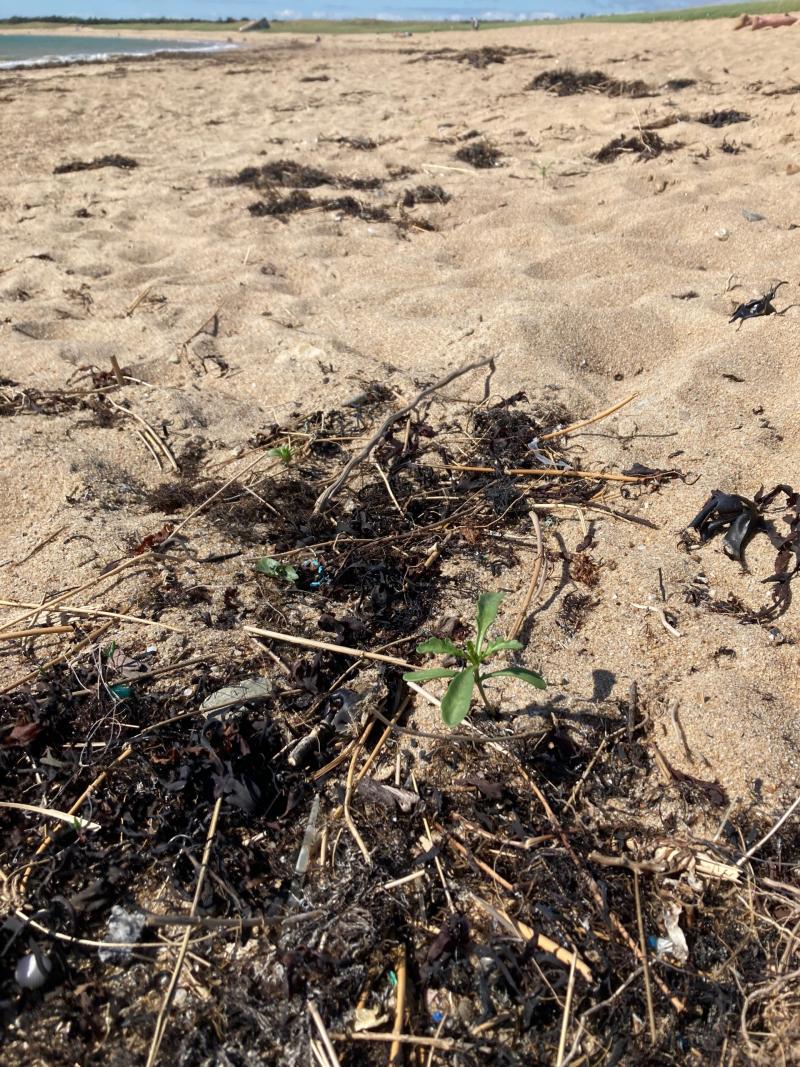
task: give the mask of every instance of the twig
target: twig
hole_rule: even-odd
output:
[[[320,514],[333,498],[347,482],[354,469],[365,460],[387,431],[394,423],[407,415],[429,395],[469,372],[492,363],[494,358],[490,357],[467,365],[453,372],[422,390],[418,395],[407,404],[388,416],[363,448],[351,458],[335,481],[323,491],[314,505],[313,514]]]
[[[373,456],[372,461],[387,490],[387,492],[393,504],[402,517],[406,519],[406,514],[404,510],[397,500],[386,475],[377,459]]]
[[[83,831],[96,831],[101,828],[99,824],[92,822],[74,814],[70,814],[56,809],[18,802],[0,801],[0,808],[6,808],[24,811],[40,815],[46,818],[60,820]]]
[[[419,879],[427,877],[427,873],[422,867],[418,870],[407,875],[382,884],[379,888],[386,890],[392,889]]]
[[[534,477],[579,478],[628,483],[638,483],[658,477],[658,474],[636,475],[626,475],[612,472],[592,471],[587,471],[580,469],[541,468],[511,468],[499,471],[493,467],[456,464],[442,464],[444,469],[478,473],[496,474],[500,473],[507,476],[520,477]]]
[[[248,633],[308,648],[336,653],[358,659],[363,658],[387,663],[392,665],[404,667],[410,670],[416,669],[414,665],[405,660],[381,654],[301,637],[251,626],[246,626],[242,629]]]
[[[1,625],[0,632],[10,629],[45,611],[55,608],[76,594],[105,579],[113,577],[132,566],[146,562],[144,557],[133,557],[123,561],[108,571],[100,573],[80,586],[57,595],[38,605],[31,605],[32,609],[23,615]]]
[[[792,972],[787,973],[774,980],[765,986],[755,990],[747,995],[742,1008],[740,1024],[742,1035],[749,1049],[752,1050],[752,1043],[747,1028],[747,1014],[753,1002],[769,996],[786,984],[800,979],[800,968]]]
[[[659,605],[641,604],[632,603],[631,606],[638,609],[649,611],[657,615],[664,629],[671,635],[678,638],[682,637],[682,634],[673,626],[669,622],[666,617],[664,610]]]
[[[349,806],[353,791],[355,766],[364,741],[373,723],[371,721],[353,752],[347,776],[343,808],[344,819],[350,831],[368,866],[372,866],[372,860],[369,852],[351,816]]]
[[[340,1067],[340,1062],[331,1041],[326,1028],[314,1001],[309,1001],[307,1007],[310,1015],[316,1026],[323,1044],[331,1062],[332,1067]]]
[[[403,1020],[405,1012],[407,976],[406,949],[402,945],[400,957],[395,968],[397,979],[395,1013],[395,1019],[393,1029],[394,1035],[401,1035],[403,1030]],[[394,1067],[401,1059],[401,1043],[397,1039],[391,1046],[389,1056],[389,1066]]]
[[[459,841],[446,831],[444,827],[437,823],[433,823],[436,827],[444,836],[447,843],[451,846],[465,858],[481,870],[497,884],[509,892],[514,892],[514,886],[501,876],[489,866],[477,857]]]
[[[561,1029],[556,1061],[556,1067],[563,1067],[563,1063],[567,1037],[568,1033],[572,1002],[575,984],[575,980],[577,956],[574,956],[571,964],[564,1006]]]
[[[683,748],[685,756],[691,764],[694,764],[694,758],[689,747],[685,732],[678,716],[679,700],[673,700],[670,704],[669,710],[672,723],[677,737]]]
[[[633,870],[634,892],[641,957],[643,965],[643,977],[651,1042],[655,1046],[657,1038],[652,992],[650,980],[649,963],[647,953],[647,946],[641,905],[640,888],[639,880],[640,876],[638,870]]]
[[[108,396],[107,399],[110,406],[122,414],[129,416],[137,421],[143,426],[148,438],[155,446],[166,458],[176,472],[180,470],[179,466],[170,448],[143,417],[130,409],[118,404]]]
[[[571,967],[574,966],[586,981],[591,983],[593,979],[591,969],[578,955],[576,951],[569,951],[545,935],[535,931],[520,920],[514,920],[504,911],[497,909],[470,891],[468,896],[483,910],[522,941],[531,943],[538,949],[551,955],[561,963]]]
[[[0,632],[0,640],[11,640],[42,636],[51,634],[74,633],[76,629],[71,625],[58,625],[52,626],[31,627],[26,629],[14,631]]]
[[[125,317],[130,317],[139,305],[144,301],[151,291],[153,287],[152,283],[144,289],[128,307],[125,312]]]
[[[334,1033],[330,1035],[334,1040],[350,1041],[400,1042],[406,1044],[438,1049],[442,1051],[470,1051],[474,1046],[453,1039],[428,1037],[419,1037],[411,1035],[375,1032]]]
[[[89,796],[106,778],[112,769],[124,761],[133,751],[132,746],[128,745],[113,762],[90,783],[68,810],[66,814],[71,817],[75,815]],[[21,879],[21,890],[23,897],[34,864],[35,858],[43,853],[53,841],[53,836],[47,833],[34,853],[34,859],[30,861]]]
[[[81,607],[61,604],[52,609],[49,604],[39,605],[28,602],[5,600],[0,600],[0,606],[9,607],[18,607],[37,608],[37,614],[56,612],[60,614],[73,614],[91,617],[101,617],[121,621],[131,622],[148,626],[159,626],[182,635],[185,631],[162,621],[150,619],[128,614],[107,611],[86,606]],[[0,636],[4,636],[1,631]]]
[[[551,440],[570,434],[583,427],[599,421],[609,416],[628,404],[639,395],[638,392],[633,392],[623,400],[590,418],[573,423],[562,429],[554,431],[539,437],[539,443]]]
[[[141,430],[139,428],[135,428],[135,432],[139,437],[155,460],[160,469],[163,469],[163,462],[159,454],[151,442],[149,437]]]
[[[188,948],[192,927],[187,927],[181,943],[168,987],[158,1017],[146,1064],[146,1067],[151,1067],[155,1064],[160,1046],[166,1030],[167,1019]],[[217,797],[210,822],[195,891],[190,912],[192,916],[196,913],[201,896],[222,802],[223,797]]]
[[[172,542],[191,520],[201,512],[228,487],[247,473],[263,460],[267,454],[261,451],[247,466],[227,480],[223,485],[200,504],[184,519],[178,525],[169,537],[159,544],[159,549]]]
[[[21,686],[42,676],[43,672],[51,668],[64,660],[68,659],[70,655],[74,656],[92,644],[110,630],[113,625],[113,620],[109,620],[95,630],[73,648],[68,649],[57,656],[41,665],[21,678],[0,690],[0,695],[4,695]]]
[[[123,374],[116,355],[111,355],[110,360],[113,372],[115,376],[117,383],[120,388],[124,387],[125,381]]]
[[[740,867],[750,859],[755,853],[759,851],[768,840],[774,835],[793,813],[800,803],[800,796],[798,796],[790,806],[767,833],[738,860],[736,862],[736,866]]]
[[[540,591],[540,576],[542,586],[544,582],[544,572],[543,567],[544,553],[540,522],[534,510],[531,515],[537,540],[537,553],[534,562],[530,580],[525,598],[516,616],[508,636],[511,640],[516,639],[525,622],[530,605],[534,598]]]

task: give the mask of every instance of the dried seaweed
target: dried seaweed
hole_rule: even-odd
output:
[[[536,49],[505,45],[507,46],[486,46],[476,49],[457,50],[448,47],[428,51],[409,60],[410,63],[428,62],[437,60],[455,62],[465,64],[476,69],[483,69],[492,64],[504,64],[507,59],[522,56],[533,56],[539,54]]]
[[[648,130],[643,130],[628,137],[621,135],[606,144],[591,157],[598,162],[607,163],[616,160],[620,155],[629,154],[635,155],[639,161],[646,161],[655,158],[665,152],[670,152],[682,147],[680,142],[666,142],[655,132]]]
[[[419,204],[428,203],[435,203],[444,204],[450,201],[451,195],[443,190],[440,185],[421,185],[404,191],[403,197],[401,203],[404,208],[413,208]]]
[[[57,175],[97,169],[109,167],[127,170],[137,168],[140,164],[134,159],[116,154],[111,154],[96,158],[90,162],[76,161],[55,166],[53,173]]]
[[[398,400],[385,385],[367,382],[342,409],[302,412],[283,427],[252,428],[254,449],[292,438],[294,462],[259,476],[257,497],[248,483],[206,480],[198,467],[129,503],[142,517],[141,575],[119,595],[141,616],[180,610],[184,633],[176,642],[127,648],[102,637],[64,666],[43,667],[0,700],[0,800],[58,804],[95,825],[64,823],[43,846],[36,816],[0,808],[0,869],[7,873],[7,917],[0,929],[0,1010],[5,1023],[3,1063],[69,1065],[116,1057],[121,1064],[145,1059],[172,952],[159,951],[161,932],[196,926],[203,967],[184,971],[181,1006],[169,1015],[161,1057],[177,1064],[310,1063],[308,1005],[313,1000],[343,1064],[385,1065],[387,1046],[365,1038],[392,1029],[400,974],[408,976],[404,1033],[444,1044],[440,1058],[466,1064],[557,1063],[566,1018],[570,1062],[697,1063],[778,1051],[794,1016],[779,996],[759,998],[783,974],[795,995],[789,952],[798,920],[796,893],[785,885],[799,839],[791,824],[760,843],[772,821],[755,799],[703,820],[726,797],[710,774],[698,778],[664,761],[649,730],[664,705],[657,684],[647,696],[574,702],[552,689],[546,706],[519,725],[483,716],[479,730],[430,736],[421,731],[398,667],[371,666],[328,646],[302,652],[289,643],[225,644],[226,630],[252,620],[366,651],[386,645],[403,657],[410,634],[458,631],[447,583],[455,573],[460,598],[476,593],[487,569],[516,586],[520,535],[531,531],[530,499],[502,468],[529,462],[534,438],[556,463],[570,457],[569,441],[540,439],[570,421],[570,412],[517,395],[477,406],[450,401],[419,410],[374,446],[382,475],[365,464],[323,520],[312,516],[314,497]],[[203,518],[241,558],[224,570],[194,529],[180,551],[151,554],[169,528],[152,508],[193,510],[220,489]],[[766,525],[781,492],[787,499],[773,584],[787,585],[800,560],[800,506],[787,486],[779,486],[752,501]],[[655,1044],[642,1024],[646,1011],[631,872],[641,881],[641,919],[651,940]],[[566,502],[599,506],[596,480],[537,482],[536,506]],[[562,599],[557,624],[571,637],[598,598],[569,591]],[[15,964],[36,951],[53,964],[41,992],[18,987]],[[691,956],[673,967],[664,921],[665,907],[677,907]],[[255,572],[248,547],[253,543],[299,575],[291,584]],[[574,577],[599,586],[591,527],[572,559]],[[120,910],[140,917],[133,951],[106,945]],[[235,693],[223,716],[205,714],[222,689]],[[208,874],[194,914],[189,915],[206,846]],[[110,1053],[109,1023],[125,1034],[125,1050]],[[346,829],[347,809],[369,855],[368,863]],[[758,866],[744,866],[743,850],[758,844]],[[209,836],[209,813],[219,800],[219,832]],[[258,700],[237,697],[257,677]],[[704,873],[704,855],[730,877]],[[458,471],[464,459],[490,469]],[[206,646],[190,647],[210,627]]]
[[[641,80],[623,81],[613,78],[598,70],[588,71],[576,71],[570,68],[563,68],[541,72],[526,86],[526,90],[540,90],[559,96],[567,96],[590,92],[599,93],[612,97],[627,96],[637,98],[654,95],[651,87]]]
[[[366,191],[380,188],[384,182],[379,178],[355,178],[334,175],[319,168],[309,166],[290,160],[278,160],[255,167],[251,166],[243,169],[235,176],[227,180],[228,184],[243,185],[260,190],[269,190],[276,185],[286,188],[303,189],[311,189],[326,185],[338,188]]]
[[[477,169],[486,169],[498,166],[498,162],[502,157],[502,153],[488,141],[482,140],[473,142],[459,149],[454,155],[457,160],[468,163]]]
[[[714,110],[704,113],[697,117],[696,121],[714,128],[721,128],[728,125],[750,121],[751,117],[749,114],[733,109],[726,109],[722,110]]]

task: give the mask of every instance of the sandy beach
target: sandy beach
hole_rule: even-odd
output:
[[[541,513],[548,568],[521,661],[545,674],[561,716],[637,692],[659,750],[673,769],[722,786],[729,801],[775,813],[798,791],[799,628],[796,602],[761,624],[752,617],[771,603],[777,544],[790,533],[780,494],[740,563],[726,556],[720,536],[686,547],[681,535],[715,489],[751,498],[780,484],[798,489],[800,426],[796,384],[800,359],[800,143],[796,67],[800,27],[753,34],[718,22],[544,26],[474,34],[249,39],[244,52],[0,73],[4,165],[0,174],[0,587],[3,599],[25,605],[93,580],[146,536],[190,515],[192,503],[154,506],[156,490],[200,469],[226,480],[251,461],[260,436],[304,413],[340,409],[375,382],[390,390],[389,411],[461,364],[493,356],[494,374],[472,373],[445,389],[430,419],[447,422],[447,406],[523,395],[514,410],[579,421],[636,394],[622,409],[564,442],[569,465],[599,472],[671,471],[671,476],[645,483],[597,482],[597,503],[622,515],[568,508]],[[162,606],[157,619],[184,632],[151,626],[113,628],[106,633],[133,655],[157,645],[156,665],[211,650],[248,672],[254,644],[240,628],[259,619],[249,560],[271,543],[268,500],[252,537],[238,538],[214,520],[213,505],[191,522],[184,554],[102,588],[95,584],[73,602],[152,619],[152,591],[180,579],[210,589],[216,620],[226,588],[239,587],[242,606],[235,625],[201,626],[186,606]],[[350,189],[309,188],[314,206],[270,213],[292,188],[231,183],[243,170],[281,161],[319,169],[350,183]],[[518,547],[518,566],[491,576],[498,544],[487,536],[472,580],[507,592],[501,629],[522,605],[535,553],[530,540]],[[143,438],[143,422],[40,398],[96,385],[115,387],[114,358],[126,377],[124,387],[107,395],[157,431],[182,471]],[[3,687],[19,681],[64,647],[58,634],[38,638],[32,653],[13,641],[2,648]],[[607,81],[571,95],[529,87],[537,76],[566,69],[604,72]],[[440,612],[470,613],[458,572],[444,567]],[[773,289],[776,313],[729,323],[735,308]],[[586,585],[569,570],[579,544],[588,543],[597,574]],[[497,150],[495,165],[481,169],[455,154],[476,144]],[[61,166],[118,155],[137,164],[55,173]],[[375,211],[352,216],[323,202],[346,194]],[[530,699],[522,683],[507,684],[503,707],[513,710]],[[503,61],[473,64],[459,52],[497,48]],[[419,701],[414,726],[435,729],[437,712]],[[406,191],[433,185],[443,192],[411,207]],[[629,142],[605,163],[594,157],[620,136]],[[0,622],[7,626],[26,609],[5,607]],[[611,82],[646,84],[634,93]]]
[[[112,355],[143,383],[130,401],[150,421],[168,420],[177,447],[200,435],[211,444],[209,462],[228,457],[255,433],[301,408],[337,405],[375,378],[406,394],[413,384],[478,355],[497,355],[494,393],[556,399],[575,417],[590,415],[635,390],[638,398],[580,445],[616,470],[636,462],[684,471],[686,478],[635,504],[657,531],[600,521],[597,552],[607,563],[596,606],[577,638],[564,641],[540,614],[535,656],[577,696],[592,696],[592,671],[608,671],[619,689],[634,679],[664,701],[679,700],[689,741],[738,792],[759,778],[776,787],[797,780],[797,626],[794,608],[778,624],[787,641],[778,647],[767,630],[687,607],[682,592],[700,571],[723,600],[730,592],[758,609],[767,599],[772,546],[762,537],[750,546],[749,574],[724,556],[718,541],[690,556],[675,547],[680,533],[715,488],[746,495],[794,478],[798,421],[793,387],[798,357],[796,311],[729,326],[731,309],[783,279],[778,309],[799,300],[795,97],[767,94],[790,86],[795,32],[732,33],[728,23],[669,25],[572,26],[410,38],[268,39],[249,55],[6,74],[2,79],[7,159],[0,191],[3,336],[0,374],[23,388],[59,389],[84,363],[107,369]],[[3,569],[7,594],[26,600],[58,587],[67,574],[118,554],[122,539],[150,521],[138,508],[109,510],[84,499],[103,463],[107,484],[157,484],[160,470],[128,430],[74,429],[73,418],[22,416],[3,420],[2,557],[16,561],[59,528],[63,532],[27,562]],[[436,183],[452,197],[448,204],[415,209],[437,226],[432,233],[311,213],[284,220],[251,218],[252,190],[221,186],[218,180],[273,159],[289,159],[339,174],[382,178],[401,165],[417,172],[367,199],[393,210],[405,187]],[[660,119],[733,108],[753,117],[718,130],[683,119],[659,132],[682,147],[645,162],[627,155],[605,165],[590,159],[606,142]],[[540,72],[561,67],[602,70],[620,81],[643,79],[656,95],[635,99],[591,93],[562,97],[524,89]],[[218,309],[219,334],[201,341],[228,369],[207,362],[203,373],[177,357],[181,344]],[[536,51],[479,69],[425,52],[505,45]],[[478,129],[501,153],[498,167],[477,170],[453,158],[464,134]],[[139,168],[53,175],[57,165],[112,153],[136,158]],[[629,607],[659,596],[659,569],[683,638],[672,638],[649,613]],[[379,147],[363,152],[335,143],[338,136],[371,137]],[[575,521],[557,528],[569,548],[584,536]],[[678,92],[659,88],[677,77],[697,80]],[[91,519],[92,544],[72,539]],[[131,316],[125,310],[149,287],[149,295]],[[734,647],[737,658],[714,656],[718,647]]]

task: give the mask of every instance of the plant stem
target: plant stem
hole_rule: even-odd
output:
[[[475,674],[475,680],[480,696],[487,711],[491,712],[494,710],[488,699],[484,689],[480,676],[477,671]]]

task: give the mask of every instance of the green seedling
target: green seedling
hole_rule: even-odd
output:
[[[462,647],[446,639],[430,638],[417,646],[417,653],[432,653],[454,657],[465,665],[459,669],[437,668],[408,672],[403,675],[405,681],[422,681],[441,678],[451,679],[441,705],[442,720],[449,726],[457,726],[469,712],[474,686],[478,689],[482,701],[487,710],[492,710],[482,683],[493,677],[511,677],[519,679],[539,689],[546,689],[546,683],[538,673],[523,667],[511,666],[492,671],[484,671],[484,665],[499,652],[523,649],[518,640],[495,639],[487,642],[487,634],[494,623],[503,597],[503,593],[484,593],[479,597],[477,609],[477,633],[475,642],[469,641]]]
[[[287,466],[291,463],[294,457],[292,446],[288,444],[285,444],[268,449],[267,455],[271,456],[280,460]]]
[[[291,583],[297,582],[299,576],[298,572],[293,566],[281,562],[270,557],[262,557],[256,562],[255,570],[260,573]]]

